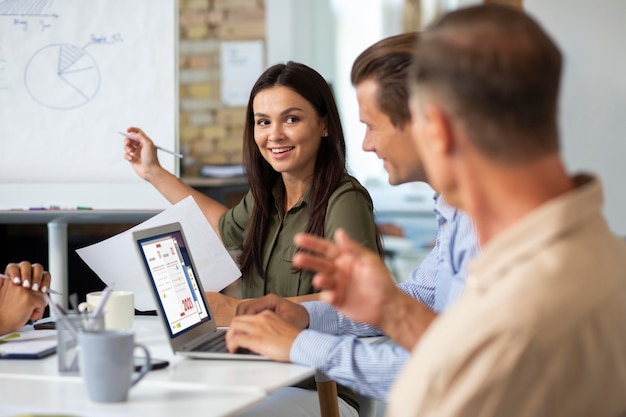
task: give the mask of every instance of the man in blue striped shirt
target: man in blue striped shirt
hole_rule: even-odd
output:
[[[411,353],[396,344],[367,344],[358,337],[382,335],[378,329],[351,321],[328,304],[321,302],[309,302],[298,305],[272,295],[240,304],[237,317],[232,321],[227,338],[229,349],[233,351],[242,346],[277,360],[288,361],[314,367],[339,383],[352,388],[365,395],[385,402],[390,388]],[[368,48],[356,59],[352,69],[352,83],[356,88],[361,121],[367,126],[362,149],[377,154],[383,161],[392,185],[427,180],[411,135],[411,126],[406,79],[408,68],[418,47],[417,33],[409,33],[386,38]],[[410,275],[408,280],[397,285],[405,292],[422,303],[423,309],[410,325],[417,338],[422,334],[438,313],[452,304],[464,289],[466,263],[480,251],[472,222],[467,215],[447,205],[441,195],[436,195],[434,209],[439,225],[435,246],[426,258]]]

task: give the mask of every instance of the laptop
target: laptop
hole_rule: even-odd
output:
[[[221,328],[217,328],[203,290],[202,284],[192,259],[191,250],[185,238],[181,224],[177,222],[135,231],[133,236],[144,264],[150,289],[157,306],[157,314],[162,322],[172,349],[177,355],[205,359],[270,360],[266,357],[252,353],[230,353],[226,350],[224,337],[227,330]]]

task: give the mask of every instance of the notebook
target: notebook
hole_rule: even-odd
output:
[[[56,330],[31,330],[33,329],[6,334],[0,337],[0,359],[38,359],[46,357],[56,352],[57,342]]]
[[[187,243],[180,223],[177,222],[132,232],[144,265],[149,286],[156,303],[158,316],[162,322],[173,351],[179,355],[207,359],[270,360],[266,357],[250,353],[230,353],[226,351],[224,337],[226,330],[222,328],[217,328],[203,290],[202,285],[191,255],[191,249]]]

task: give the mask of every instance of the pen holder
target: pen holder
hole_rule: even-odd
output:
[[[104,315],[94,316],[70,311],[65,315],[56,317],[57,343],[58,373],[68,375],[79,375],[79,352],[77,348],[78,342],[78,334],[84,330],[97,331],[104,331]]]

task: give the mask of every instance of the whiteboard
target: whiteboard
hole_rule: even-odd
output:
[[[178,3],[170,0],[0,0],[0,209],[59,206],[63,208],[86,206],[101,209],[134,209],[163,208],[170,205],[151,185],[139,178],[123,155],[123,137],[116,132],[131,126],[139,126],[150,135],[157,145],[173,150],[178,148]],[[167,170],[178,175],[179,163],[172,155],[160,153],[160,161]]]
[[[600,177],[604,185],[605,203],[604,212],[613,231],[626,237],[626,193],[623,188],[626,177],[626,57],[624,51],[624,40],[626,36],[626,2],[619,0],[586,1],[582,0],[524,0],[524,8],[540,22],[560,46],[564,56],[564,73],[560,103],[560,125],[563,154],[569,170],[573,172],[582,171],[592,172]]]

